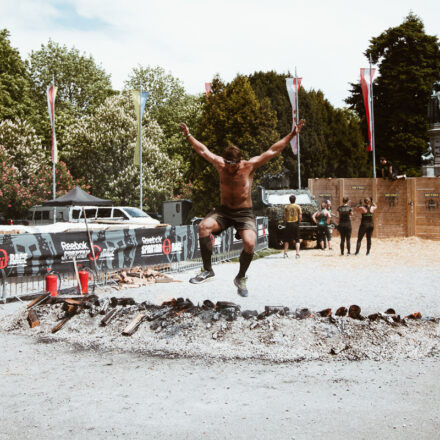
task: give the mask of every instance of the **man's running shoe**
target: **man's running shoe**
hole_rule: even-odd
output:
[[[234,283],[237,288],[237,292],[240,296],[245,297],[249,296],[248,295],[248,291],[246,285],[247,277],[238,278],[238,276],[234,279]]]
[[[295,258],[298,259],[300,258],[300,254],[296,254]]]
[[[215,274],[212,269],[210,270],[203,270],[197,275],[189,280],[189,282],[195,284],[199,284],[204,282],[215,278]]]
[[[288,256],[287,252],[284,252],[284,257],[283,255],[284,260],[286,258],[288,258]]]

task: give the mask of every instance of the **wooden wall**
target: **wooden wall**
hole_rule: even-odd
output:
[[[350,197],[352,207],[356,206],[362,198],[371,196],[378,207],[374,216],[375,229],[374,236],[380,238],[415,236],[432,239],[440,239],[440,178],[425,178],[421,177],[393,181],[381,179],[364,178],[342,179],[309,179],[308,184],[310,190],[319,202],[326,199],[331,199],[334,212],[341,203],[344,196]],[[359,226],[361,215],[356,213],[352,222],[354,234]]]

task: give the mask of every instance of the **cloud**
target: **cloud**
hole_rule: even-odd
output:
[[[274,70],[281,73],[293,72],[296,66],[306,89],[321,89],[332,104],[343,107],[350,83],[358,80],[360,67],[368,65],[363,54],[371,39],[389,27],[400,24],[412,7],[409,0],[383,2],[378,0],[367,2],[352,2],[316,0],[312,2],[279,0],[265,1],[225,0],[221,2],[195,0],[127,1],[113,0],[72,0],[68,2],[57,0],[18,0],[13,3],[1,2],[0,9],[4,27],[10,29],[12,44],[19,48],[23,56],[47,42],[49,38],[92,55],[111,74],[114,87],[120,89],[132,68],[138,65],[159,65],[180,79],[190,93],[203,93],[205,81],[209,81],[217,72],[226,81],[230,81],[238,73],[248,74],[258,71]],[[434,33],[440,20],[440,10],[434,1],[420,0],[415,11],[424,20],[427,33]]]

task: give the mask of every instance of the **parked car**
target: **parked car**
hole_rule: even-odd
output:
[[[138,208],[125,206],[107,207],[89,206],[85,207],[79,206],[42,206],[38,205],[31,208],[28,212],[27,219],[31,225],[38,225],[49,224],[57,222],[84,222],[85,218],[91,222],[103,222],[107,221],[113,223],[119,223],[140,224],[154,227],[161,223]]]

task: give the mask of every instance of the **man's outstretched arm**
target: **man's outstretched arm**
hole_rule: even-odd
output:
[[[259,167],[265,164],[282,152],[292,139],[300,132],[306,122],[303,118],[296,126],[293,131],[283,138],[271,146],[267,151],[260,155],[255,157],[251,158],[249,162],[253,164],[255,168]]]
[[[188,141],[189,141],[193,148],[195,152],[209,162],[215,165],[220,163],[224,160],[220,156],[216,155],[209,150],[204,144],[195,139],[193,135],[189,131],[189,129],[185,123],[179,123],[179,127]]]

